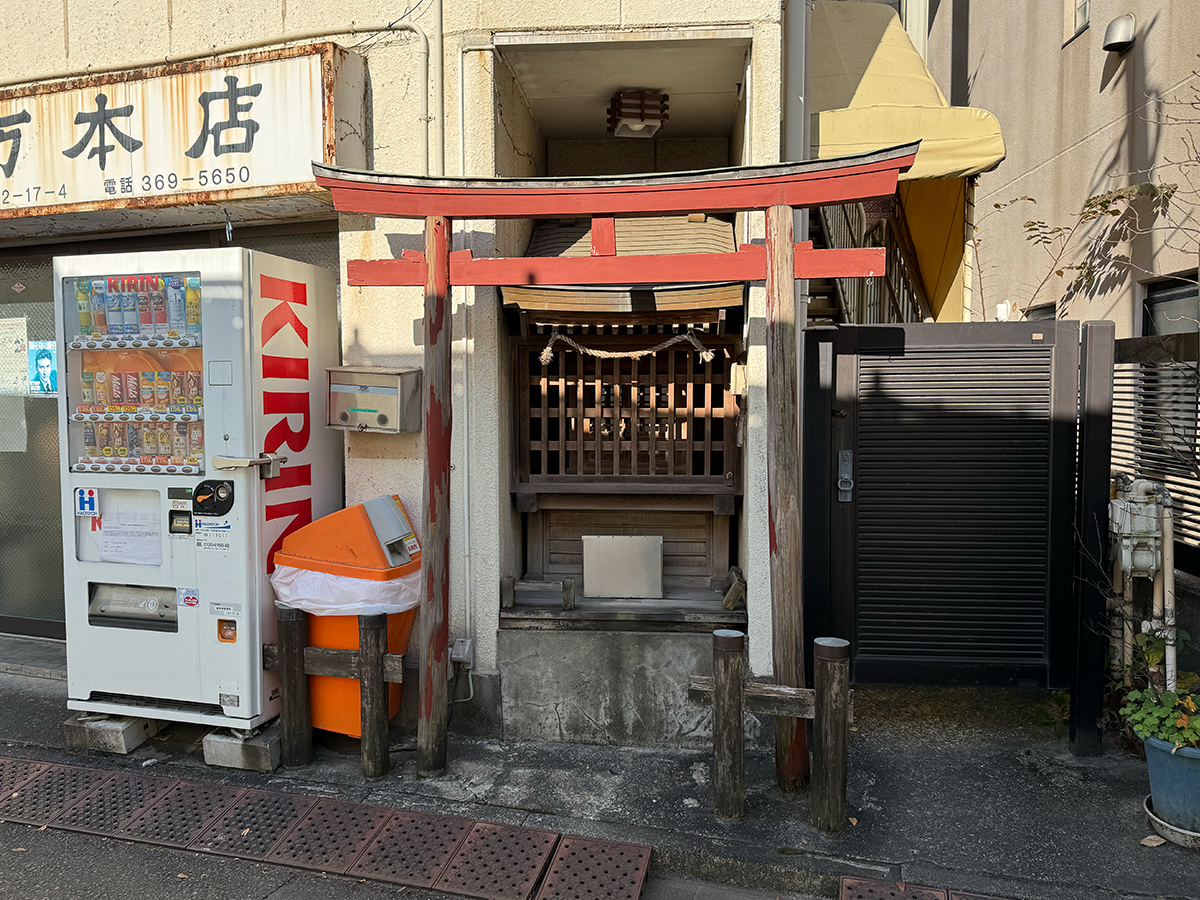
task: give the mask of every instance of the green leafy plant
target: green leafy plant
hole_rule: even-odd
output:
[[[1060,739],[1065,735],[1070,715],[1070,694],[1065,691],[1059,691],[1052,694],[1045,702],[1038,705],[1033,709],[1033,721],[1035,725],[1052,728],[1056,738]]]
[[[1183,747],[1200,747],[1200,717],[1195,694],[1175,691],[1158,691],[1151,687],[1129,691],[1121,711],[1122,715],[1140,737],[1153,737],[1173,744],[1176,749]]]

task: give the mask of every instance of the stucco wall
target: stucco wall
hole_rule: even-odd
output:
[[[1067,226],[1090,195],[1151,178],[1172,183],[1181,179],[1166,163],[1185,154],[1183,125],[1162,125],[1160,100],[1192,95],[1180,91],[1195,83],[1200,26],[1195,4],[1184,0],[1093,0],[1090,27],[1063,46],[1064,4],[1034,0],[1003,4],[974,0],[968,3],[940,2],[931,20],[929,66],[947,96],[992,111],[1000,121],[1009,157],[993,172],[980,176],[976,196],[979,239],[976,280],[990,319],[998,302],[1011,301],[1017,306],[1067,298],[1058,311],[1073,318],[1112,318],[1119,338],[1140,332],[1144,281],[1196,268],[1196,244],[1145,215],[1135,238],[1110,247],[1095,244],[1095,238],[1115,221],[1109,217],[1075,238],[1063,262],[1080,261],[1091,246],[1099,252],[1097,262],[1112,262],[1092,287],[1070,292],[1071,270],[1054,276],[1055,264],[1045,251],[1025,240],[1023,223],[1034,219]],[[1115,17],[1131,12],[1137,17],[1137,41],[1124,56],[1102,50],[1104,28]],[[1002,211],[994,208],[1024,196],[1037,201],[1020,200]]]

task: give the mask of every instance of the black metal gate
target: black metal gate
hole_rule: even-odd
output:
[[[848,326],[807,331],[805,364],[804,555],[806,622],[810,634],[828,633],[851,640],[853,677],[860,682],[1068,684],[1076,635],[1072,588],[1079,349],[1078,322]]]

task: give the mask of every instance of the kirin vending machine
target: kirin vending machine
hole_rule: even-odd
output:
[[[279,713],[278,679],[263,671],[262,644],[275,640],[274,596],[268,580],[273,556],[285,534],[341,507],[342,438],[323,426],[327,368],[340,362],[335,276],[326,270],[252,251],[232,248],[56,258],[54,264],[59,360],[59,409],[69,709],[250,729]]]

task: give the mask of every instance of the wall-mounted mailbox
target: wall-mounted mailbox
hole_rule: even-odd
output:
[[[327,426],[336,429],[382,433],[399,433],[420,432],[422,428],[422,371],[418,368],[338,367],[327,369],[328,385]]]

